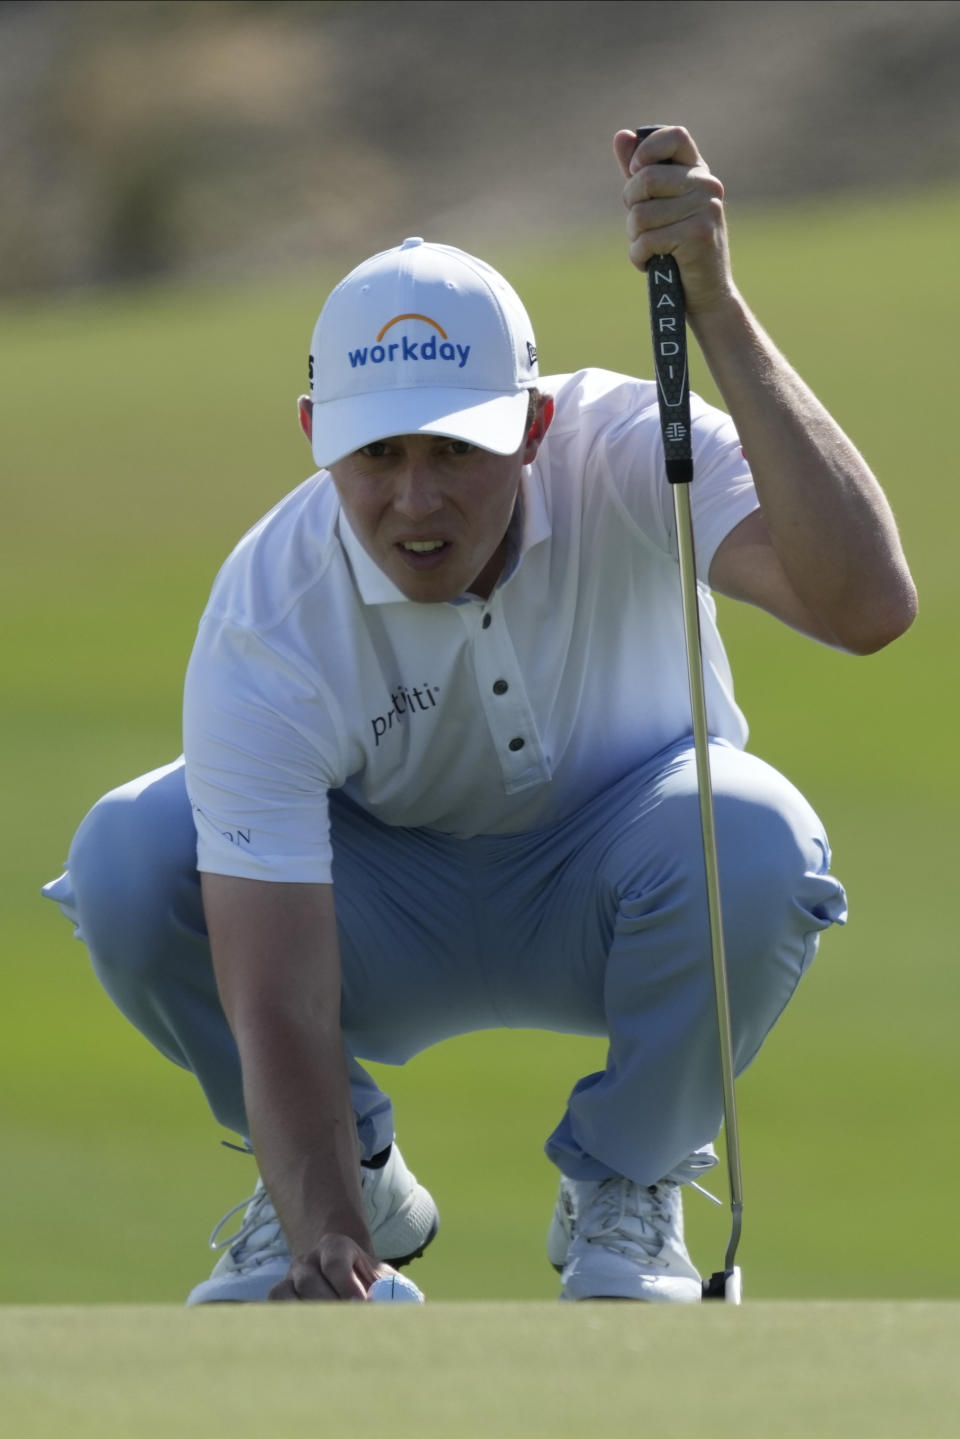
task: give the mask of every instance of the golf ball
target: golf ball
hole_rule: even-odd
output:
[[[424,1303],[424,1296],[413,1281],[398,1273],[377,1278],[368,1290],[368,1300],[373,1302],[388,1303]]]

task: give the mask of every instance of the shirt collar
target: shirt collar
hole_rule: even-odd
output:
[[[350,525],[342,505],[339,510],[338,527],[341,543],[348,558],[361,599],[369,605],[409,602],[406,597],[370,557]],[[513,560],[509,552],[503,576],[497,586],[506,582],[516,570],[528,550],[550,536],[551,530],[541,476],[536,466],[526,466],[522,473],[519,500],[522,527],[518,551],[514,550]]]
[[[538,466],[535,464],[524,468],[521,483],[521,499],[523,507],[523,530],[520,551],[520,559],[535,545],[551,536],[551,524],[544,491],[543,480]]]
[[[404,595],[370,557],[351,528],[345,512],[341,506],[339,511],[338,524],[340,539],[349,561],[360,596],[364,603],[369,605],[407,602]]]

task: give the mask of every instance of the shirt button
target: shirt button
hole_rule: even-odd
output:
[[[515,752],[520,750],[524,747],[525,743],[524,739],[521,737],[516,737],[510,741],[508,747],[510,750]]]
[[[503,679],[499,679],[493,683],[492,689],[494,694],[501,695],[507,692],[509,687],[507,682]]]
[[[492,616],[488,613],[484,615],[482,621],[482,629],[488,629],[492,621]]]

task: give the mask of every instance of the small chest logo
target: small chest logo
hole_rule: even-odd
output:
[[[436,696],[440,693],[439,687],[424,684],[409,689],[401,684],[390,693],[391,707],[383,714],[375,716],[370,721],[376,749],[384,736],[403,721],[412,718],[437,706]]]

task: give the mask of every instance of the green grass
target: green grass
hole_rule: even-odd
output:
[[[348,1434],[355,1439],[538,1439],[620,1432],[693,1436],[707,1432],[719,1439],[943,1439],[955,1433],[960,1390],[955,1357],[960,1339],[960,1304],[758,1303],[738,1310],[715,1305],[692,1311],[606,1306],[439,1304],[416,1310],[365,1306],[178,1311],[160,1307],[0,1309],[0,1398],[9,1432],[21,1439],[68,1433],[75,1439],[166,1439],[170,1433],[204,1439]]]
[[[0,1219],[9,1243],[0,1276],[2,1302],[175,1301],[207,1269],[204,1238],[219,1213],[252,1187],[250,1162],[225,1152],[189,1078],[168,1066],[112,1011],[58,913],[38,899],[39,884],[56,873],[77,822],[102,791],[177,754],[182,673],[213,573],[244,528],[311,469],[294,413],[314,313],[334,276],[322,273],[277,284],[134,292],[10,308],[0,314],[0,391],[4,398],[4,517],[0,532],[0,736],[5,763],[0,844],[4,1027],[0,1056],[0,1112],[6,1160]],[[952,552],[960,511],[954,475],[951,395],[960,295],[952,280],[960,197],[947,191],[909,200],[733,216],[737,277],[765,324],[864,449],[893,499],[920,588],[921,616],[911,634],[883,654],[859,661],[815,647],[755,612],[724,604],[721,616],[755,750],[790,774],[825,817],[852,904],[849,928],[826,937],[821,958],[740,1091],[747,1205],[742,1260],[752,1297],[956,1297],[960,1276],[950,1241],[960,1165],[951,1137],[958,1072],[955,884],[957,786],[956,565]],[[443,1234],[416,1273],[432,1299],[550,1299],[556,1283],[541,1254],[555,1177],[539,1151],[575,1079],[600,1059],[600,1046],[553,1036],[480,1035],[442,1046],[382,1079],[394,1095],[405,1154],[442,1203]],[[643,290],[615,232],[544,254],[490,254],[529,299],[547,371],[592,364],[645,372],[649,351]],[[711,1269],[722,1251],[727,1220],[694,1194],[687,1211],[696,1257]],[[712,393],[695,362],[695,386]]]

